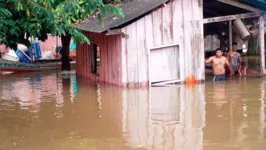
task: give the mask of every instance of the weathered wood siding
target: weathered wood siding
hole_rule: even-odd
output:
[[[100,63],[99,72],[100,76],[96,77],[95,75],[91,74],[91,52],[90,45],[86,44],[77,44],[77,47],[76,72],[78,76],[87,77],[91,79],[93,79],[97,81],[109,83],[120,86],[122,85],[121,78],[122,74],[121,69],[121,36],[119,35],[106,36],[105,34],[101,34],[85,32],[86,36],[90,39],[91,43],[94,43],[98,45],[100,49]]]
[[[205,79],[204,68],[204,48],[203,25],[202,21],[203,17],[203,4],[202,0],[175,0],[125,27],[121,30],[128,36],[122,38],[120,35],[107,36],[104,34],[86,33],[91,42],[99,45],[101,50],[100,78],[92,76],[90,68],[90,47],[85,44],[77,46],[77,75],[91,78],[108,83],[126,86],[144,86],[148,85],[150,76],[149,71],[149,51],[154,48],[163,46],[167,46],[175,44],[179,46],[180,65],[179,63],[180,80],[188,82],[197,82]]]
[[[148,51],[152,48],[174,44],[178,44],[180,48],[180,77],[182,81],[191,82],[196,82],[205,79],[204,68],[204,48],[203,25],[202,21],[203,17],[203,4],[202,0],[174,0],[173,2],[169,3],[165,6],[160,8],[148,15],[122,29],[123,32],[129,36],[128,38],[122,38],[122,81],[123,83],[147,85],[149,81],[149,74]]]

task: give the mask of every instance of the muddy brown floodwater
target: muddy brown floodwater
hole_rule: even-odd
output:
[[[154,87],[149,90],[141,89],[123,89],[111,86],[91,84],[85,79],[76,78],[75,76],[61,77],[54,72],[47,72],[4,76],[0,78],[0,150],[126,150],[143,149],[154,150],[265,150],[266,145],[265,112],[266,81],[255,77],[244,78],[235,78],[224,83],[215,83],[210,82],[192,87],[181,85],[170,87]]]

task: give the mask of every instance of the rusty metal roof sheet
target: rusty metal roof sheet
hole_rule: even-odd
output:
[[[108,15],[103,18],[104,20],[104,26],[103,28],[97,18],[91,18],[84,21],[76,25],[79,29],[92,32],[101,33],[108,30],[112,28],[118,27],[129,23],[143,16],[167,2],[170,0],[128,0],[120,4],[120,8],[124,11],[125,15],[125,17],[123,18],[119,16],[112,15]]]

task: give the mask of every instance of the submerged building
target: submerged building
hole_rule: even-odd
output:
[[[91,41],[91,45],[81,44],[77,44],[77,66],[76,71],[78,76],[86,77],[92,80],[116,85],[126,87],[131,87],[148,86],[152,84],[163,84],[180,82],[181,83],[198,83],[205,80],[205,67],[204,60],[205,56],[204,45],[204,37],[211,35],[223,35],[218,38],[226,38],[226,40],[220,40],[230,49],[234,34],[233,21],[237,19],[242,19],[256,21],[259,23],[258,31],[260,39],[260,51],[264,54],[264,13],[261,9],[249,4],[236,0],[231,0],[227,1],[223,0],[143,0],[137,1],[134,0],[121,3],[120,6],[126,14],[124,18],[112,15],[107,15],[104,19],[104,27],[101,26],[97,18],[91,18],[77,25]],[[262,55],[261,64],[261,74],[265,75],[265,62],[264,55]]]

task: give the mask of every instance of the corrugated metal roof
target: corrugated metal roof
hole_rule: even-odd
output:
[[[124,12],[125,13],[125,17],[123,18],[118,16],[112,15],[108,15],[103,18],[104,20],[104,26],[103,28],[97,18],[92,18],[80,23],[76,25],[79,29],[92,32],[101,33],[108,30],[112,28],[118,27],[129,23],[134,20],[139,18],[169,1],[170,0],[128,0],[128,1],[121,3],[120,6]]]

